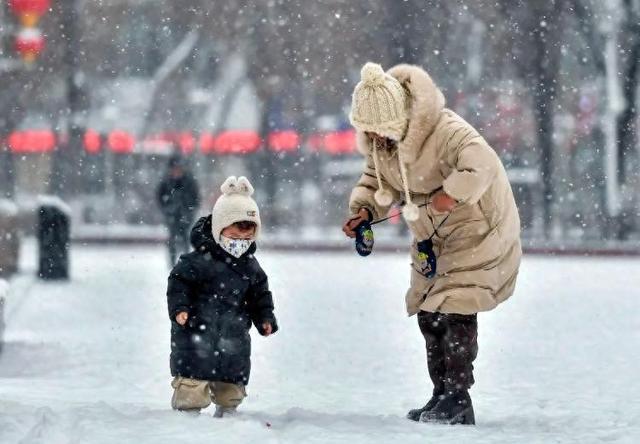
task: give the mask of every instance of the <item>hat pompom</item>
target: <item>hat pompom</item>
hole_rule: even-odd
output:
[[[238,194],[246,196],[251,196],[254,192],[254,188],[246,177],[242,176],[238,178],[235,176],[229,176],[221,186],[220,190],[223,194],[227,195]]]
[[[381,206],[386,207],[391,205],[393,201],[393,197],[392,193],[388,190],[381,188],[376,191],[374,195],[374,198],[377,204]]]
[[[404,219],[408,222],[414,222],[418,220],[419,218],[419,209],[417,205],[411,202],[406,204],[403,208],[403,213]]]
[[[385,81],[385,73],[381,66],[381,65],[370,62],[367,62],[361,70],[361,81],[366,85],[372,86],[379,85],[383,85]]]

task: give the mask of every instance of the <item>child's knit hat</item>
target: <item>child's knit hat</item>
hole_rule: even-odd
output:
[[[218,244],[220,241],[220,236],[223,229],[237,222],[246,221],[254,222],[256,224],[255,239],[259,237],[261,226],[261,221],[258,206],[252,196],[254,192],[254,188],[246,177],[240,177],[230,176],[225,180],[220,189],[223,194],[218,198],[213,208],[211,221],[213,238]]]

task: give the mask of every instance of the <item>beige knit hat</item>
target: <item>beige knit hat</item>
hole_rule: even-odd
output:
[[[254,222],[256,225],[255,239],[259,237],[261,226],[261,222],[259,210],[257,204],[253,198],[254,188],[246,177],[240,177],[230,176],[225,180],[220,189],[223,194],[219,197],[214,205],[212,212],[212,235],[217,244],[220,242],[220,235],[223,229],[237,222],[246,221]]]
[[[406,93],[397,79],[385,73],[379,64],[368,62],[363,67],[361,71],[361,80],[356,86],[353,93],[351,111],[349,116],[351,124],[358,130],[372,132],[399,141],[403,139],[406,131],[408,119]]]

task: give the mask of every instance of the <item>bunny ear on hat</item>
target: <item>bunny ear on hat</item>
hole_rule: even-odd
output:
[[[226,195],[230,194],[234,194],[236,192],[237,184],[238,181],[236,176],[229,176],[223,183],[220,188],[221,192]]]
[[[221,186],[221,192],[226,195],[230,195],[237,194],[245,196],[252,196],[254,192],[254,188],[246,177],[242,176],[238,178],[235,176],[229,176]]]
[[[246,177],[242,176],[240,177],[239,177],[237,182],[237,186],[240,191],[239,192],[247,196],[252,196],[254,192],[254,188],[250,182]]]

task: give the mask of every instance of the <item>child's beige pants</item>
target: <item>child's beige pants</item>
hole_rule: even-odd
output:
[[[171,402],[172,408],[178,410],[197,410],[208,407],[212,402],[215,404],[224,408],[234,408],[238,406],[246,395],[245,386],[217,381],[208,381],[186,378],[178,376],[174,378],[171,384],[174,390]]]

